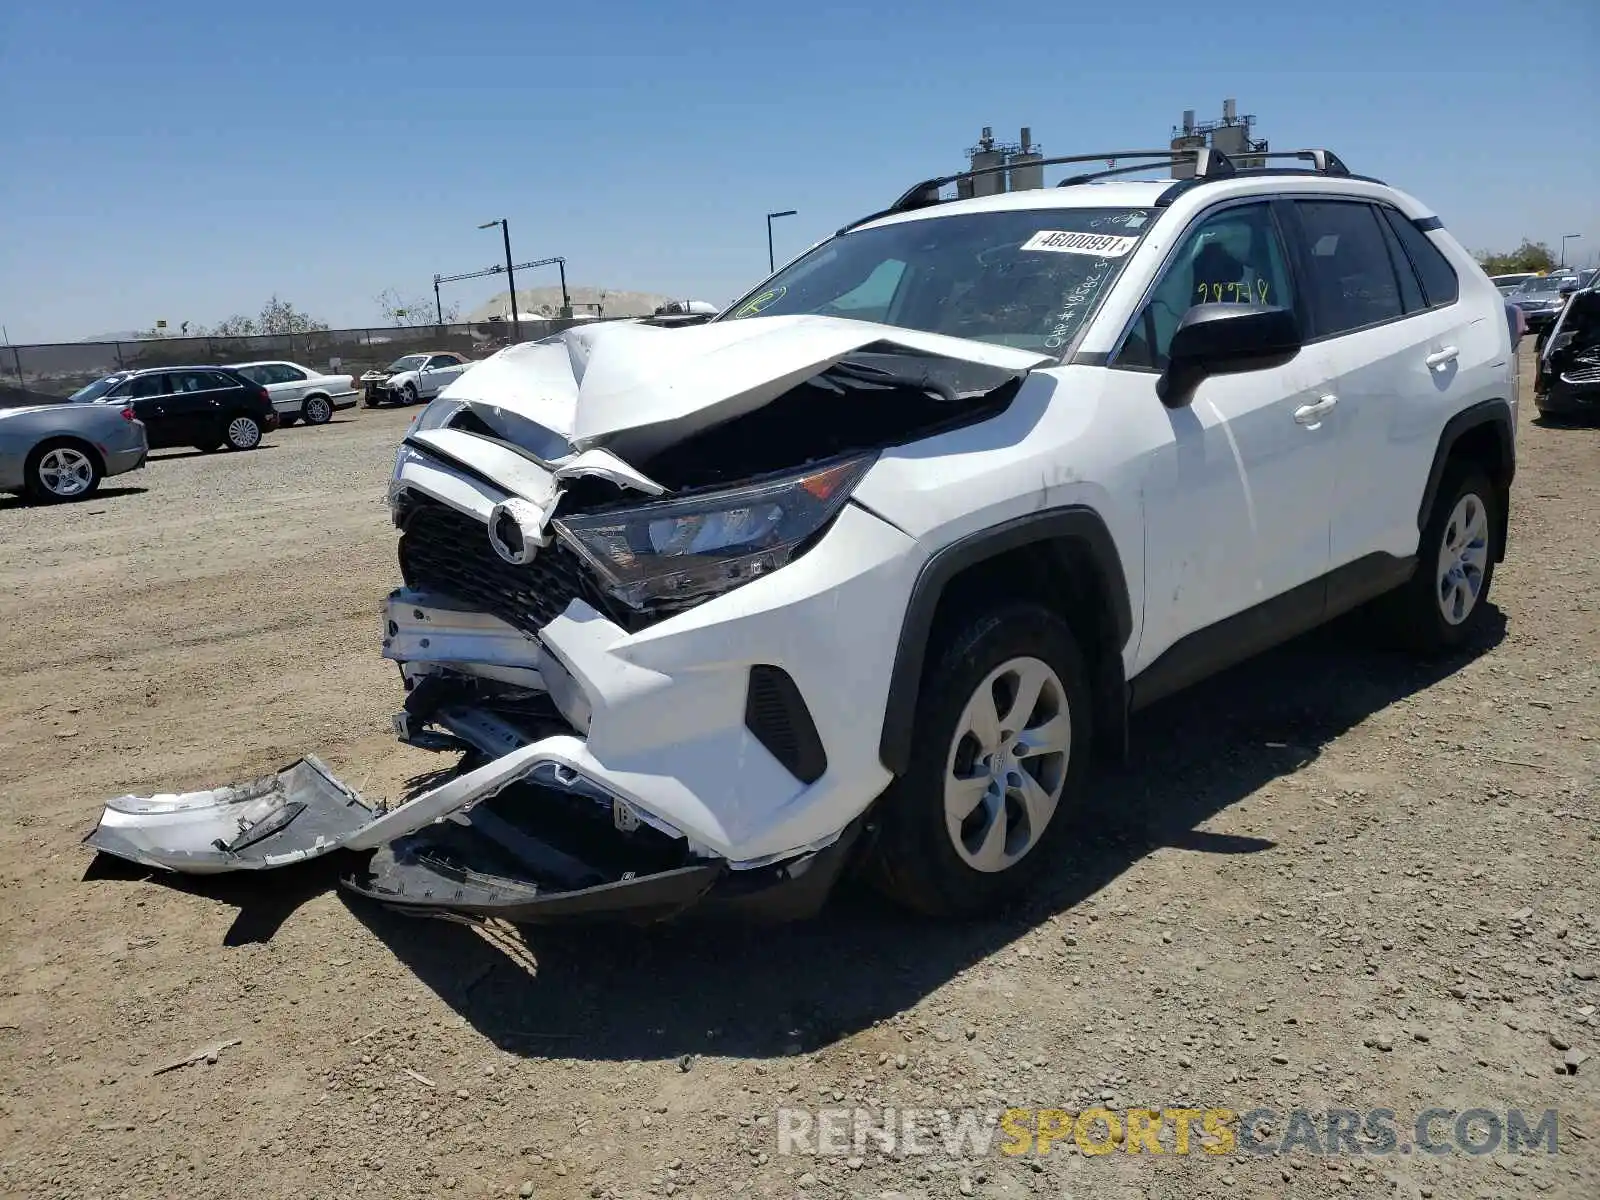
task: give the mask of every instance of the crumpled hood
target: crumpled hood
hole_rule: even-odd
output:
[[[747,318],[676,329],[626,322],[579,326],[547,339],[505,348],[463,375],[440,394],[441,410],[464,402],[537,454],[548,454],[550,440],[530,431],[519,437],[516,426],[529,422],[561,441],[569,453],[603,446],[625,458],[644,458],[702,430],[756,410],[822,370],[866,347],[894,348],[1022,373],[1055,362],[1050,356],[975,341],[843,318],[804,315]]]

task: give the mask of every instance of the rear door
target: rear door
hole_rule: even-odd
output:
[[[203,446],[215,441],[221,428],[217,382],[221,377],[213,372],[190,370],[169,373],[171,393],[167,401],[169,412],[179,444]]]
[[[1313,337],[1333,366],[1338,404],[1329,421],[1344,436],[1348,448],[1331,497],[1330,562],[1334,569],[1377,555],[1404,561],[1416,551],[1418,509],[1442,428],[1451,415],[1491,390],[1496,358],[1504,372],[1504,324],[1497,307],[1490,323],[1461,303],[1459,281],[1447,260],[1407,218],[1388,206],[1358,198],[1297,198],[1292,204],[1301,232]],[[1385,560],[1372,557],[1367,565],[1380,572]]]
[[[267,368],[271,374],[268,390],[277,412],[293,415],[298,414],[303,399],[310,387],[307,374],[296,366],[286,363],[276,363]]]

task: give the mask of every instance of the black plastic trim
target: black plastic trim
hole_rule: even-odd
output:
[[[1515,432],[1510,404],[1502,399],[1492,399],[1480,402],[1457,413],[1447,421],[1441,433],[1417,513],[1417,527],[1419,532],[1425,527],[1439,488],[1445,468],[1458,441],[1472,429],[1486,425],[1495,425],[1507,465],[1501,478],[1492,480],[1501,490],[1497,528],[1497,562],[1504,560],[1509,518],[1509,491],[1515,475]]]
[[[1437,216],[1428,216],[1430,217],[1416,218],[1412,219],[1412,224],[1420,231],[1425,233],[1444,228],[1442,220]]]
[[[813,783],[825,773],[828,763],[824,746],[798,685],[786,671],[774,665],[758,664],[749,669],[745,723],[748,730],[796,779],[807,784]]]
[[[972,565],[1029,544],[1067,538],[1083,541],[1095,562],[1111,599],[1116,652],[1120,653],[1132,634],[1132,611],[1124,572],[1114,540],[1100,515],[1086,506],[1070,506],[1027,514],[963,538],[935,553],[923,567],[914,585],[901,628],[880,739],[880,762],[896,776],[905,773],[910,761],[915,709],[935,613],[947,585],[956,575]]]
[[[1129,682],[1130,709],[1141,708],[1312,629],[1322,623],[1408,581],[1415,569],[1415,558],[1373,553],[1178,640]]]

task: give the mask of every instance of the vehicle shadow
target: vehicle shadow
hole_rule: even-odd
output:
[[[152,451],[147,459],[149,463],[177,461],[190,458],[207,457],[223,458],[241,454],[248,454],[277,449],[275,443],[263,440],[251,451],[237,451],[221,448],[211,451],[204,451],[196,449],[167,449]]]
[[[27,497],[16,495],[0,495],[0,511],[15,508],[40,507],[58,507],[69,511],[103,499],[111,499],[124,496],[144,494],[149,488],[137,486],[123,486],[119,487],[102,487],[85,497],[55,505],[40,505],[30,501]]]
[[[497,1046],[517,1054],[604,1060],[668,1059],[701,1054],[776,1057],[811,1051],[900,1012],[1058,913],[1070,911],[1157,849],[1176,848],[1206,854],[1250,854],[1274,849],[1270,840],[1205,832],[1197,827],[1264,786],[1313,762],[1328,743],[1374,713],[1439,681],[1504,639],[1505,617],[1494,608],[1482,640],[1465,652],[1431,663],[1372,650],[1354,618],[1320,630],[1146,710],[1133,720],[1133,766],[1102,771],[1071,847],[1036,896],[1017,910],[991,920],[968,923],[923,921],[901,915],[858,885],[851,885],[814,921],[784,927],[750,928],[693,921],[649,928],[475,926],[405,917],[346,893],[349,908],[421,980]]]

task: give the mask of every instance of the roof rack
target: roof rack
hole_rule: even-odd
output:
[[[1206,147],[1196,149],[1118,150],[1079,155],[1052,157],[1028,162],[1029,168],[1101,161],[1110,162],[1131,158],[1153,160],[1135,165],[1082,174],[1064,182],[1084,181],[1108,175],[1128,172],[1195,159],[1197,174],[1212,172],[1218,175],[1230,173],[1231,165],[1225,155]],[[939,203],[938,191],[951,183],[1010,170],[1014,164],[1004,163],[923,181],[907,191],[890,207],[889,212],[907,211]]]
[[[1291,159],[1311,162],[1310,169],[1281,167],[1236,167],[1234,174],[1243,177],[1270,175],[1316,174],[1382,184],[1382,180],[1352,173],[1343,161],[1333,151],[1322,148],[1308,148],[1292,151],[1268,152],[1248,152],[1240,157],[1248,160]],[[1166,207],[1182,194],[1208,181],[1197,172],[1197,177],[1178,181],[1155,201],[1156,207]]]
[[[1243,169],[1228,155],[1210,146],[1173,149],[1108,151],[1090,154],[1042,158],[1025,164],[1032,167],[1098,162],[1114,164],[1105,169],[1077,174],[1060,181],[1058,187],[1075,186],[1103,178],[1140,172],[1164,165],[1193,162],[1194,176],[1176,182],[1157,199],[1156,206],[1167,207],[1177,196],[1195,186],[1243,174],[1291,172],[1285,168]],[[1015,164],[1007,162],[925,180],[908,189],[891,206],[851,222],[837,231],[841,233],[882,217],[947,203],[939,194],[949,184],[1011,170]],[[1369,177],[1355,176],[1334,152],[1319,147],[1293,151],[1273,152],[1246,152],[1242,157],[1248,160],[1289,159],[1311,161],[1313,173],[1364,180]],[[1113,165],[1121,159],[1142,160],[1126,165]]]

